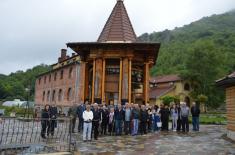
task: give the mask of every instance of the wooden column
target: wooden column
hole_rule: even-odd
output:
[[[144,93],[143,91],[144,95],[144,98],[145,104],[149,102],[149,62],[146,62],[144,66],[144,91],[143,89]]]
[[[93,104],[94,102],[94,94],[95,90],[94,92],[95,88],[95,79],[96,65],[96,61],[94,58],[93,63],[93,72],[92,85],[92,97],[91,100]]]
[[[131,95],[132,91],[130,90],[132,90],[131,85],[132,80],[131,82],[132,74],[132,61],[130,58],[129,62],[129,66],[128,75],[128,100],[130,105],[131,101]]]
[[[82,62],[80,68],[81,66],[81,70],[79,71],[81,71],[80,75],[81,73],[80,78],[81,76],[80,82],[82,82],[81,87],[81,100],[84,101],[85,101],[85,97],[86,91],[85,93],[86,87],[85,89],[86,85],[86,79],[87,81],[86,76],[86,62]]]
[[[122,57],[120,60],[120,65],[119,78],[119,103],[121,103],[122,93],[122,79],[123,75],[122,68],[123,63],[122,62]]]
[[[105,72],[106,66],[106,61],[107,60],[103,59],[103,63],[102,74],[103,72],[102,77],[102,102],[105,102],[105,76],[106,70]]]
[[[121,83],[122,81],[121,92],[121,100],[124,100],[126,102],[129,98],[129,79],[128,81],[129,73],[129,65],[128,58],[123,58],[122,63],[122,78]]]

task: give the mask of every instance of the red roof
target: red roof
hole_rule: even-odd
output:
[[[151,77],[150,80],[151,83],[165,83],[172,82],[181,81],[182,79],[178,76],[180,75],[163,75],[165,76],[161,76]]]
[[[100,35],[98,39],[98,42],[136,42],[137,40],[137,38],[133,28],[127,12],[123,2],[123,0],[117,0],[117,2],[113,10]]]
[[[150,88],[150,97],[151,99],[155,99],[160,97],[164,95],[175,88],[175,86],[173,85],[169,85],[167,86],[162,86],[158,87],[160,86]]]

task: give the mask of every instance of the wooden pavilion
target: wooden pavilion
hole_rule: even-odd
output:
[[[125,104],[127,102],[132,103],[145,103],[149,102],[149,70],[155,63],[159,52],[160,44],[158,43],[148,43],[138,42],[137,38],[123,2],[123,0],[117,0],[117,2],[97,41],[98,42],[77,42],[67,43],[67,46],[80,55],[82,63],[81,64],[80,73],[83,77],[81,81],[83,86],[82,89],[82,101],[88,100],[93,103],[95,102],[99,104],[104,103],[113,102]]]

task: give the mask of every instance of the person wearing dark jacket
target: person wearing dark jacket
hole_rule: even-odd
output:
[[[98,132],[99,126],[99,124],[101,120],[101,114],[99,108],[98,110],[98,105],[96,102],[93,107],[93,117],[92,126],[94,134],[94,139],[97,140],[98,140],[99,130]]]
[[[199,131],[199,120],[200,110],[198,106],[197,106],[195,102],[193,102],[193,106],[191,108],[192,119],[193,131]]]
[[[50,110],[50,119],[51,117],[50,126],[50,132],[53,137],[54,135],[54,130],[57,126],[57,122],[56,118],[57,120],[58,111],[56,106],[54,105],[51,106],[49,112]]]
[[[49,121],[50,117],[50,107],[49,105],[45,105],[44,109],[42,109],[41,116],[42,120],[41,121],[41,137],[45,139],[46,138],[45,134],[47,133],[47,136],[49,136],[50,129],[50,125]]]
[[[74,131],[76,123],[77,113],[77,105],[74,103],[72,107],[70,107],[68,111],[68,115],[71,119],[71,125],[70,123],[71,127],[70,130],[73,130],[70,132],[74,133],[76,131]]]
[[[115,131],[117,136],[121,135],[122,133],[122,126],[125,115],[124,110],[123,112],[122,105],[120,104],[118,104],[118,109],[116,109],[114,114],[115,122]]]
[[[109,121],[109,112],[106,106],[103,106],[103,109],[101,111],[101,119],[102,117],[101,126],[101,134],[106,135],[107,128]]]
[[[160,111],[162,124],[162,131],[168,131],[169,129],[169,119],[170,113],[169,109],[167,105],[163,106],[165,107],[162,107]]]
[[[148,119],[148,114],[144,105],[141,106],[140,115],[140,133],[143,134],[147,134],[146,129],[147,125],[146,127]]]
[[[181,109],[180,104],[177,104],[178,115],[177,126],[177,131],[181,131],[182,122],[181,119]]]
[[[86,107],[84,103],[83,102],[78,106],[77,111],[77,113],[79,121],[78,127],[78,131],[79,133],[82,129],[83,131],[83,120],[84,122],[83,117],[83,113],[86,109]]]

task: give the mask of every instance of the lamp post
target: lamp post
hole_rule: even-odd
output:
[[[29,88],[25,88],[25,92],[27,93],[27,102],[26,106],[27,112],[27,116],[29,119],[29,97],[30,89]],[[25,111],[25,113],[26,113],[26,112]],[[24,115],[25,117],[25,114]]]

